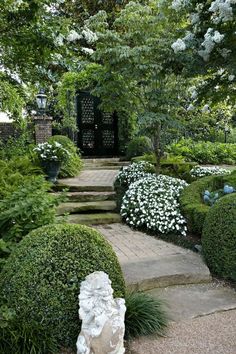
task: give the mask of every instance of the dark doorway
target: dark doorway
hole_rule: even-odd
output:
[[[117,121],[117,117],[115,113],[110,113],[102,112],[98,107],[100,100],[96,97],[92,96],[89,92],[79,91],[77,94],[77,114],[78,136],[78,146],[84,156],[113,156],[117,155],[118,147]]]

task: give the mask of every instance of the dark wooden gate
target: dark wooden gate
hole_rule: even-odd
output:
[[[98,98],[91,95],[89,92],[79,91],[77,95],[77,114],[78,136],[78,146],[84,156],[113,156],[117,155],[118,147],[117,121],[117,117],[115,113],[106,113],[101,111],[98,107],[100,102]]]

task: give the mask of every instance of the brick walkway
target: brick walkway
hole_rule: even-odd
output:
[[[211,280],[209,271],[199,255],[191,251],[155,238],[142,232],[132,230],[126,225],[119,223],[114,224],[93,226],[100,231],[111,244],[118,257],[124,276],[127,288],[139,290],[145,290],[173,285],[207,282]]]
[[[153,258],[159,258],[168,256],[172,255],[187,254],[192,252],[169,243],[157,239],[146,234],[145,233],[133,230],[125,224],[115,223],[116,224],[104,225],[99,225],[94,227],[103,234],[112,245],[118,257],[121,264],[138,261],[149,260]]]

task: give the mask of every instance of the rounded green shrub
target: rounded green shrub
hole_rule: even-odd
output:
[[[212,272],[220,276],[236,280],[236,194],[234,193],[222,198],[210,209],[206,217],[203,229],[202,240],[203,253],[207,263]]]
[[[135,138],[130,141],[127,147],[126,154],[127,159],[130,159],[137,156],[140,156],[146,153],[150,153],[152,150],[152,146],[151,141],[148,137],[144,136],[140,136]]]
[[[203,226],[206,216],[210,209],[208,205],[204,204],[202,196],[204,191],[208,190],[211,192],[223,188],[226,183],[236,188],[236,171],[234,171],[229,175],[224,175],[210,176],[204,177],[192,183],[181,192],[180,198],[180,202],[181,210],[183,214],[187,221],[188,229],[191,232],[197,235],[201,236]]]
[[[79,150],[76,146],[73,141],[66,136],[60,135],[56,135],[49,138],[48,142],[55,142],[55,141],[61,144],[69,153],[70,154],[68,159],[62,163],[61,169],[60,170],[59,177],[63,178],[76,176],[81,170],[83,165],[79,151]]]
[[[110,245],[99,232],[86,226],[65,224],[45,226],[33,231],[24,238],[9,258],[2,271],[0,281],[0,293],[7,305],[14,310],[19,321],[28,324],[37,322],[60,344],[66,346],[74,346],[80,329],[80,324],[78,314],[78,296],[81,282],[89,274],[95,271],[103,271],[108,274],[112,282],[115,297],[124,297],[125,289],[124,281],[121,269],[116,256]]]

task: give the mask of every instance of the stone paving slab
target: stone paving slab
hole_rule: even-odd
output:
[[[108,170],[102,169],[104,170],[83,170],[78,177],[69,178],[63,179],[59,179],[58,181],[59,185],[65,185],[69,187],[87,187],[87,190],[92,187],[108,187],[108,191],[109,190],[113,189],[113,185],[115,178],[119,171],[115,170]]]
[[[213,282],[209,284],[186,285],[184,286],[176,286],[159,289],[154,289],[147,292],[154,298],[163,299],[170,319],[177,322],[196,317],[208,315],[217,312],[236,309],[236,292],[231,288],[220,282]]]
[[[143,337],[133,341],[130,346],[130,351],[127,351],[127,354],[207,354],[236,354],[236,310],[232,310],[193,319],[171,324],[168,332],[165,338],[159,338],[155,336]]]
[[[113,224],[109,225],[99,225],[95,228],[100,231],[107,239],[111,244],[117,255],[122,268],[127,286],[131,289],[145,290],[173,285],[207,282],[211,280],[210,272],[200,256],[191,251],[155,238],[144,233],[130,229],[129,227],[123,224]]]

